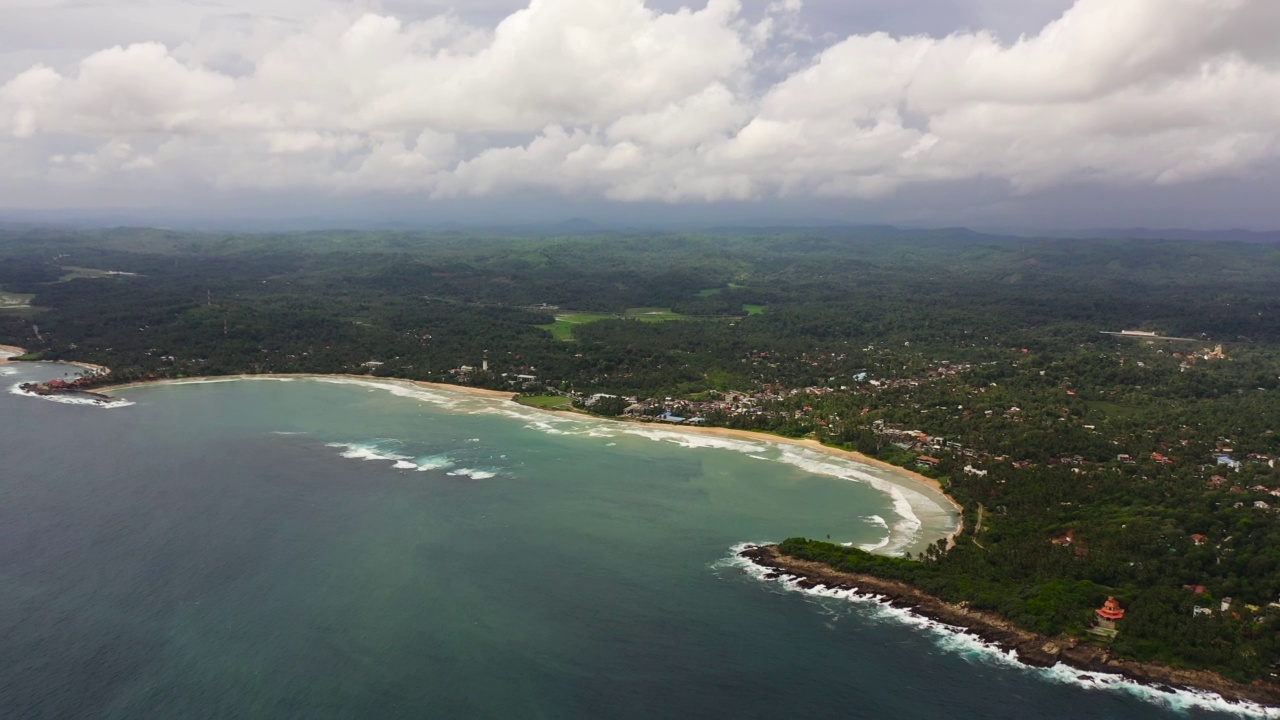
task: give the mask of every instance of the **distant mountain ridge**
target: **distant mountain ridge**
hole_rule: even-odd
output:
[[[1208,230],[1130,228],[1099,228],[1095,229],[1055,231],[1050,233],[1042,232],[1017,233],[1037,237],[1052,237],[1090,239],[1181,240],[1188,241],[1224,241],[1266,244],[1280,243],[1280,231],[1254,231],[1242,229]]]

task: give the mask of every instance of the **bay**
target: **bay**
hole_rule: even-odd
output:
[[[792,447],[545,414],[496,400],[401,385],[298,379],[160,385],[126,390],[131,405],[106,409],[0,393],[0,707],[5,717],[62,718],[783,717],[1126,718],[1223,716],[1221,705],[1139,688],[1087,689],[1073,676],[1019,667],[964,639],[868,603],[807,595],[756,578],[731,558],[736,544],[805,535],[897,552],[918,549],[947,531],[955,517],[941,498],[896,480],[893,474]],[[67,373],[66,365],[0,365],[4,385]]]

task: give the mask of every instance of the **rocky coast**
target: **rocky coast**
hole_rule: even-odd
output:
[[[960,604],[949,603],[902,582],[835,570],[823,564],[786,556],[775,545],[747,546],[739,555],[757,566],[768,569],[767,579],[791,577],[801,589],[823,588],[846,590],[879,597],[881,601],[937,622],[960,629],[1004,650],[1014,652],[1018,661],[1029,666],[1047,668],[1061,663],[1085,672],[1116,675],[1160,689],[1179,689],[1215,693],[1230,702],[1249,703],[1275,708],[1280,707],[1280,685],[1260,681],[1241,683],[1209,671],[1180,669],[1157,663],[1141,662],[1114,657],[1107,647],[1086,642],[1074,637],[1048,637],[1022,629],[992,613],[974,610]]]

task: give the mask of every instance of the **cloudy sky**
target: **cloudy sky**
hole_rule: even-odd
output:
[[[1272,0],[653,0],[0,0],[0,209],[128,211],[168,218],[229,213],[329,218],[543,220],[567,217],[821,220],[994,227],[1156,226],[1280,228],[1280,4]]]

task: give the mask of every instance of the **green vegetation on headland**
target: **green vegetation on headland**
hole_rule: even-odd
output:
[[[1280,625],[1280,612],[1273,608],[1248,609],[1244,603],[1210,615],[1193,615],[1194,607],[1211,605],[1218,612],[1219,601],[1193,595],[1178,587],[1154,588],[1140,583],[1142,575],[1125,570],[1128,560],[1093,563],[1082,572],[1071,549],[1050,545],[1029,547],[1003,543],[984,550],[969,542],[946,552],[934,545],[919,560],[887,557],[825,542],[793,538],[778,545],[783,555],[822,563],[840,571],[906,582],[933,596],[977,610],[994,612],[1026,630],[1048,636],[1069,635],[1096,642],[1088,631],[1096,622],[1095,612],[1110,595],[1116,597],[1127,611],[1110,649],[1116,656],[1180,667],[1207,669],[1240,681],[1269,675],[1268,657],[1274,657]]]
[[[80,360],[112,367],[114,381],[239,373],[353,373],[481,386],[534,396],[525,402],[575,405],[602,415],[739,428],[821,440],[935,476],[965,508],[965,531],[951,551],[908,560],[877,558],[815,544],[805,548],[833,563],[863,563],[865,573],[900,577],[942,596],[993,610],[1039,633],[1082,633],[1101,599],[1113,594],[1128,608],[1112,648],[1117,655],[1215,669],[1234,677],[1272,680],[1280,658],[1274,609],[1280,594],[1280,459],[1280,247],[1212,242],[1026,240],[955,231],[846,230],[586,238],[476,237],[455,233],[311,233],[279,236],[191,235],[161,231],[78,231],[0,230],[0,286],[33,297],[39,316],[0,313],[0,340],[52,359]],[[67,267],[135,273],[65,280]],[[1101,334],[1121,330],[1151,331],[1187,342]],[[557,308],[581,321],[546,328]]]

